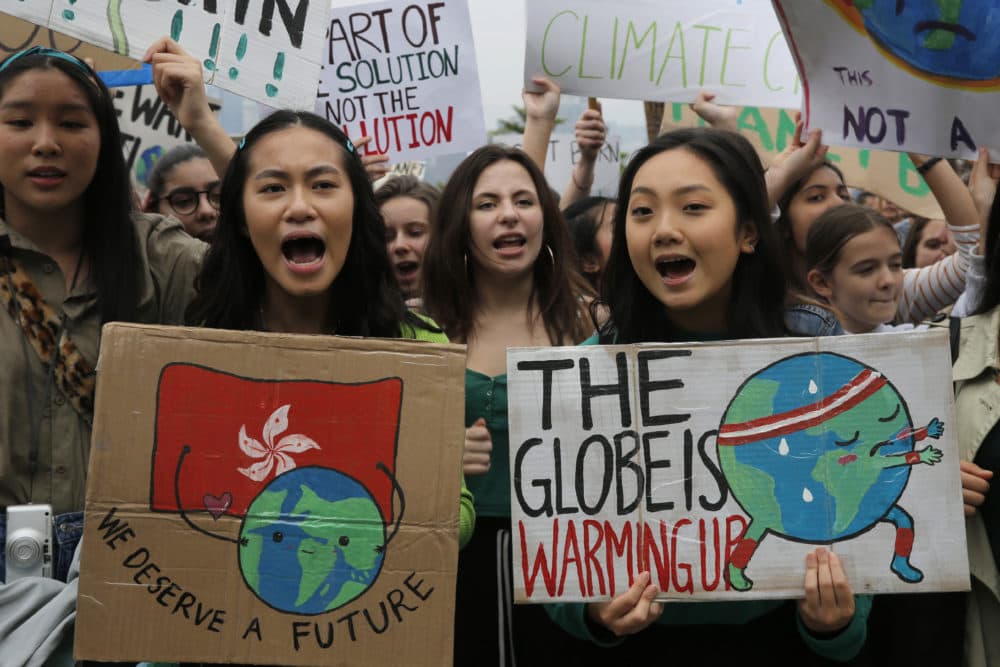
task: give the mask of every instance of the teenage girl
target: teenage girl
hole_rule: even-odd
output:
[[[147,177],[147,193],[143,203],[143,210],[173,216],[179,220],[190,235],[207,242],[211,240],[217,222],[220,202],[220,180],[202,149],[195,144],[174,147],[158,159]]]
[[[375,192],[375,198],[386,226],[386,244],[394,275],[405,297],[411,305],[418,305],[421,292],[421,281],[423,259],[430,232],[430,222],[436,213],[441,194],[436,187],[408,174],[387,179]]]
[[[593,330],[583,297],[590,292],[585,282],[576,272],[572,244],[556,200],[535,162],[523,151],[492,145],[477,149],[456,168],[441,195],[445,203],[434,220],[424,263],[424,307],[442,326],[452,340],[467,344],[465,474],[476,498],[477,530],[470,545],[460,554],[456,608],[455,657],[456,665],[493,665],[532,664],[539,660],[574,661],[578,655],[568,636],[553,625],[537,605],[512,605],[510,529],[510,485],[506,382],[506,349],[511,346],[575,345]]]
[[[957,252],[930,266],[905,270],[895,320],[902,323],[918,322],[955,303],[965,286],[970,254],[979,241],[980,227],[976,209],[968,190],[946,160],[926,159],[920,156],[911,155],[942,208],[952,237],[957,245]],[[825,162],[791,186],[779,200],[780,216],[776,223],[785,245],[794,287],[806,293],[809,289],[805,264],[806,237],[812,224],[824,211],[851,201],[843,176],[835,165]]]
[[[735,133],[706,128],[669,131],[633,156],[621,179],[611,253],[601,296],[611,316],[586,344],[599,344],[766,338],[786,335],[783,320],[785,284],[779,262],[779,244],[772,230],[762,166],[750,143]],[[772,659],[777,649],[788,664],[808,664],[816,655],[842,660],[852,659],[864,645],[870,597],[854,596],[838,556],[822,548],[806,555],[805,597],[796,603],[771,600],[663,604],[653,600],[658,592],[648,572],[640,575],[630,590],[605,603],[548,605],[547,610],[566,630],[600,644],[615,644],[630,636],[620,648],[623,664],[654,652],[670,653],[671,660],[691,659],[705,665]]]
[[[53,577],[64,580],[81,534],[101,325],[109,321],[179,324],[193,293],[193,282],[205,245],[187,235],[177,221],[134,212],[132,191],[111,94],[88,65],[67,53],[35,47],[9,56],[0,66],[0,289],[0,581],[4,575],[5,510],[12,505],[49,503],[55,516]],[[53,580],[37,580],[37,585],[17,595],[0,596],[0,619],[11,631],[0,653],[12,664],[44,659],[59,642],[42,623],[16,620],[42,609],[49,593],[59,592]]]
[[[586,277],[596,292],[600,290],[601,278],[610,252],[615,206],[615,202],[612,198],[597,196],[587,196],[576,201],[564,209],[563,213],[572,235],[581,273]]]

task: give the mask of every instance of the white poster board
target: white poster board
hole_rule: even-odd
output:
[[[544,172],[549,185],[560,193],[564,192],[572,176],[573,169],[580,157],[579,147],[573,134],[561,133],[551,135],[544,168]],[[589,193],[595,196],[616,197],[622,162],[621,138],[617,136],[608,136],[598,155],[594,168],[594,181]],[[522,148],[523,136],[515,134],[501,134],[492,137],[492,142]]]
[[[823,544],[840,555],[853,591],[870,593],[968,589],[969,580],[947,330],[927,332],[719,343],[510,349],[507,360],[511,466],[512,532],[515,599],[522,602],[606,600],[624,592],[641,572],[648,570],[663,599],[795,598],[804,596],[805,554]]]
[[[313,107],[320,70],[323,36],[329,9],[328,0],[265,0],[257,2],[242,0],[204,0],[195,3],[110,0],[71,2],[64,0],[0,0],[0,11],[78,38],[88,43],[140,60],[149,45],[161,36],[169,35],[202,62],[207,82],[247,98],[267,102],[270,106],[308,109]]]
[[[808,128],[822,128],[825,143],[975,159],[977,146],[1000,146],[1000,132],[993,111],[1000,102],[1000,6],[996,1],[963,2],[855,3],[848,0],[823,0],[808,2],[773,1],[782,21],[788,41],[805,79],[804,118]]]
[[[486,139],[476,57],[467,2],[463,0],[443,0],[414,3],[409,0],[391,0],[373,3],[332,8],[318,96],[314,107],[317,113],[343,129],[354,141],[366,135],[373,139],[364,148],[365,154],[390,154],[392,162],[419,160],[438,155],[461,153],[480,147]]]
[[[532,0],[526,3],[527,35],[525,58],[525,83],[530,86],[532,76],[545,76],[557,82],[565,94],[637,100],[692,102],[701,88],[715,92],[719,103],[787,108],[799,106],[801,94],[797,73],[771,6],[767,0],[702,0],[696,3],[685,0]]]

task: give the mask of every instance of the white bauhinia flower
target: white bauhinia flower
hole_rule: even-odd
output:
[[[266,421],[262,430],[264,444],[247,435],[245,425],[241,426],[238,439],[240,449],[251,458],[260,460],[246,468],[238,468],[238,472],[255,481],[263,481],[274,469],[275,477],[295,468],[296,464],[291,455],[301,453],[311,449],[321,449],[313,439],[301,434],[286,435],[275,443],[275,438],[288,429],[288,415],[291,405],[285,405],[278,408]]]

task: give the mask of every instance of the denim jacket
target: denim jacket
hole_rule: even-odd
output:
[[[786,306],[784,316],[785,326],[789,334],[794,336],[809,337],[841,335],[846,333],[833,313],[821,306],[803,303]]]

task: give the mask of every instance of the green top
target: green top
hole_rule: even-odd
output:
[[[466,427],[470,426],[480,417],[484,418],[492,441],[492,448],[489,471],[483,475],[471,476],[468,480],[469,487],[475,497],[476,512],[481,516],[510,517],[510,485],[509,438],[507,399],[507,379],[505,374],[491,377],[466,368]]]
[[[49,373],[15,321],[7,312],[0,312],[0,508],[23,503],[50,503],[55,514],[83,510],[91,435],[91,429],[57,388],[49,386]],[[139,303],[137,323],[183,325],[184,311],[194,295],[194,280],[207,245],[189,236],[177,220],[149,214],[134,215],[139,245]],[[82,356],[96,367],[100,334],[100,318],[95,284],[86,278],[70,294],[66,294],[66,280],[57,263],[21,234],[0,220],[0,238],[9,238],[14,259],[57,314],[65,315],[65,325]],[[32,481],[28,461],[33,436],[39,439],[37,468]],[[28,416],[33,416],[38,428],[33,429]],[[0,283],[6,285],[7,276],[0,273]]]
[[[463,476],[460,497],[459,548],[464,547],[470,540],[474,530],[476,514],[473,497]],[[420,341],[438,343],[448,343],[449,341],[446,335],[442,332],[434,321],[428,317],[417,314],[420,319],[438,331],[433,331],[423,328],[415,328],[405,323],[401,328],[401,337]]]

